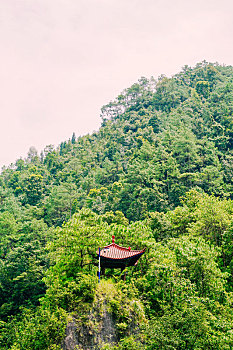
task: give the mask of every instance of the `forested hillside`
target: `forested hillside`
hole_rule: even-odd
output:
[[[34,148],[30,148],[27,158],[3,168],[0,177],[0,346],[2,350],[36,350],[67,349],[64,341],[68,325],[74,320],[79,336],[78,349],[150,350],[155,349],[214,349],[229,350],[233,348],[233,314],[232,307],[233,275],[233,67],[201,62],[193,68],[185,66],[181,72],[170,78],[161,75],[157,80],[142,78],[101,110],[102,125],[97,132],[76,139],[75,134],[56,148],[49,144],[39,155]],[[122,283],[119,271],[109,271],[98,285],[96,253],[97,248],[111,242],[111,234],[115,234],[117,243],[137,249],[146,248],[146,252],[136,267],[128,268],[126,282]],[[101,332],[101,319],[105,306],[113,320],[115,339],[109,343],[98,338],[97,334]]]

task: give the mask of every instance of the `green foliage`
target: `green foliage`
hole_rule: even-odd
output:
[[[226,279],[227,275],[222,272],[219,268],[216,261],[219,253],[215,248],[211,247],[201,238],[193,238],[182,236],[181,238],[172,240],[168,243],[171,248],[175,252],[177,264],[182,270],[182,272],[195,286],[199,296],[204,297],[209,297],[218,300],[223,300],[224,296]]]
[[[61,349],[60,345],[65,333],[66,322],[67,318],[67,314],[61,309],[56,309],[52,312],[48,309],[39,308],[34,314],[29,310],[25,309],[22,314],[21,319],[12,319],[7,327],[9,327],[12,335],[13,341],[8,339],[3,340],[2,345],[0,342],[2,349],[19,350],[50,350]]]
[[[44,308],[53,309],[59,307],[69,312],[78,310],[79,314],[83,308],[84,310],[89,304],[93,302],[97,283],[97,277],[90,275],[90,276],[79,273],[73,279],[69,278],[65,279],[65,278],[58,275],[56,279],[49,287],[44,298],[41,299],[41,302]]]
[[[125,337],[125,338],[121,340],[118,346],[111,348],[114,350],[138,350],[142,349],[143,345],[142,343],[136,340],[135,340],[133,336],[128,336],[130,337]]]
[[[111,212],[107,212],[103,215],[102,216],[102,220],[105,221],[109,224],[115,223],[120,224],[127,226],[129,223],[128,219],[126,218],[122,212],[118,211],[117,210],[114,214],[113,211],[109,211]]]
[[[102,125],[98,132],[78,138],[73,134],[71,139],[63,142],[56,148],[51,145],[47,146],[39,157],[37,151],[31,147],[25,160],[21,159],[1,170],[0,179],[0,347],[5,350],[42,349],[60,349],[66,325],[70,317],[94,335],[97,330],[101,333],[101,318],[106,307],[113,318],[118,339],[116,344],[102,344],[104,349],[195,349],[229,349],[233,347],[232,331],[233,327],[232,299],[233,277],[233,204],[233,124],[232,120],[233,102],[233,68],[203,61],[192,68],[185,65],[181,72],[170,78],[161,75],[158,80],[142,78],[101,109]],[[116,236],[116,243],[134,249],[146,248],[146,252],[135,267],[128,268],[125,283],[120,282],[120,272],[108,270],[101,284],[97,284],[97,249],[110,243],[112,233]]]
[[[12,215],[5,212],[1,216],[1,224],[2,234],[0,248],[1,248],[0,265],[0,292],[1,296],[0,305],[0,314],[2,319],[6,319],[7,316],[17,313],[22,305],[33,307],[38,304],[38,299],[44,294],[45,288],[42,278],[47,264],[45,245],[49,236],[47,232],[47,226],[41,219],[40,221],[35,219],[18,224]],[[4,229],[6,230],[4,234]]]
[[[57,225],[61,226],[63,222],[69,219],[72,215],[74,211],[75,205],[75,201],[77,197],[77,188],[75,184],[71,182],[67,182],[58,186],[54,186],[49,196],[46,201],[45,208],[45,218],[46,222],[50,225]]]
[[[27,198],[27,202],[31,205],[35,205],[40,199],[42,195],[43,187],[43,178],[41,175],[37,174],[30,174],[29,177],[24,179],[23,184],[24,193],[25,193]]]
[[[217,318],[207,309],[205,303],[195,298],[191,298],[187,303],[182,303],[179,308],[180,309],[167,310],[162,317],[152,320],[148,333],[148,337],[146,349],[150,350],[169,349],[188,349],[192,350],[207,349],[231,349],[233,343],[232,330],[232,320],[227,320],[227,315],[223,314]]]
[[[196,90],[198,94],[203,96],[204,98],[208,98],[209,96],[209,83],[206,81],[198,81],[196,84]]]

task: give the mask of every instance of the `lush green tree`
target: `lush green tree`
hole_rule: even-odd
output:
[[[54,186],[50,194],[46,199],[45,204],[45,219],[48,224],[62,225],[63,222],[69,219],[72,215],[76,208],[76,200],[78,197],[77,187],[74,183],[69,181],[58,186]]]
[[[7,167],[3,167],[0,177],[0,309],[1,316],[0,333],[5,340],[0,346],[5,349],[59,349],[61,336],[54,323],[63,329],[65,318],[62,313],[77,311],[84,305],[88,310],[96,297],[96,249],[110,242],[112,233],[119,244],[140,249],[146,247],[146,252],[137,265],[127,270],[126,284],[117,287],[120,296],[125,287],[134,292],[128,300],[141,298],[147,313],[148,324],[144,339],[132,339],[132,334],[124,333],[124,329],[128,329],[121,309],[117,307],[119,327],[123,339],[115,348],[122,349],[142,348],[149,349],[232,349],[232,313],[231,309],[232,277],[232,217],[233,213],[232,152],[233,68],[203,61],[192,67],[185,66],[181,72],[169,78],[162,75],[157,80],[142,78],[101,109],[102,125],[98,131],[76,139],[75,135],[60,144],[57,148],[51,145],[47,146],[39,157],[35,149],[31,148],[26,159],[19,159]],[[116,282],[120,279],[120,273],[108,271],[105,278],[113,277]],[[32,335],[27,343],[24,330],[33,329]],[[31,309],[19,316],[24,306]],[[40,296],[45,297],[36,311]],[[6,318],[14,314],[18,315],[11,321]],[[49,333],[52,339],[44,341]],[[15,323],[14,333],[10,330]]]

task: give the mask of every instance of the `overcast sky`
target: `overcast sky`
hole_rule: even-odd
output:
[[[184,65],[193,65],[204,60],[232,65],[233,61],[233,4],[232,0],[114,0],[0,0],[0,116],[1,120],[0,137],[0,166],[7,165],[21,157],[25,158],[30,146],[34,146],[39,152],[48,144],[57,145],[71,137],[74,131],[76,136],[86,134],[98,129],[100,125],[100,107],[112,100],[125,88],[129,87],[142,76],[155,78],[162,74],[169,76],[179,72]]]

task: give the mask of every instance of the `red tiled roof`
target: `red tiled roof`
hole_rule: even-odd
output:
[[[116,260],[130,258],[143,253],[145,252],[145,249],[141,250],[131,250],[131,248],[127,248],[123,247],[120,246],[115,243],[113,243],[101,249],[100,253],[100,257],[102,257],[110,259],[114,259]]]

